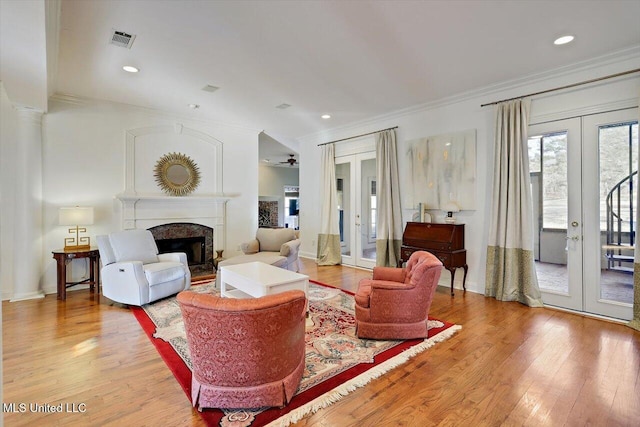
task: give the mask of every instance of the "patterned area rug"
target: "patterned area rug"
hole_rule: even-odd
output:
[[[200,413],[208,425],[236,427],[271,425],[286,426],[337,401],[343,396],[405,362],[411,357],[448,338],[462,327],[434,319],[429,319],[429,337],[423,340],[389,341],[363,340],[355,337],[355,322],[354,297],[350,294],[317,282],[311,281],[308,295],[310,316],[306,329],[306,368],[297,393],[286,408],[258,408],[250,410],[228,410],[206,409]],[[141,307],[131,307],[134,314],[190,399],[191,363],[181,313],[175,296]],[[212,281],[193,285],[190,290],[202,293],[218,293]]]

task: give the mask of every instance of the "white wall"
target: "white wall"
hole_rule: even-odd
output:
[[[13,270],[15,253],[14,248],[14,212],[15,190],[14,180],[16,175],[16,164],[15,160],[17,155],[17,129],[16,124],[18,120],[17,114],[5,92],[4,85],[0,81],[0,288],[3,300],[13,296],[9,291],[13,286],[14,277]]]
[[[116,103],[80,100],[52,99],[48,114],[44,117],[43,168],[43,236],[43,287],[46,293],[56,292],[56,268],[50,252],[61,247],[67,230],[57,224],[57,209],[61,206],[85,205],[95,207],[95,224],[88,227],[88,233],[95,245],[95,236],[121,229],[121,202],[113,197],[125,190],[125,130],[153,126],[164,126],[178,123],[209,135],[223,143],[223,193],[238,194],[227,203],[227,245],[224,256],[228,257],[237,252],[239,244],[253,237],[257,223],[258,171],[258,131],[193,120],[161,112]],[[86,273],[86,263],[78,259],[71,266],[70,274],[83,277]],[[208,160],[193,158],[194,162],[202,164]]]
[[[298,186],[299,182],[299,169],[290,167],[274,167],[263,165],[259,165],[259,196],[284,197],[284,186]]]
[[[488,200],[492,177],[494,126],[494,107],[481,107],[481,104],[561,86],[632,69],[640,68],[640,55],[635,52],[630,55],[582,65],[571,70],[552,70],[544,75],[532,76],[517,82],[507,82],[499,88],[489,88],[438,103],[416,107],[329,132],[305,138],[300,144],[300,183],[301,204],[306,207],[301,213],[300,221],[302,245],[300,255],[315,258],[320,219],[320,199],[313,196],[320,193],[320,149],[317,144],[387,128],[397,126],[399,168],[401,172],[409,166],[405,153],[408,148],[407,142],[418,138],[473,129],[477,130],[477,209],[473,211],[464,211],[457,214],[458,222],[465,224],[467,259],[469,266],[467,289],[484,294],[486,249],[489,208]],[[533,98],[530,123],[534,123],[638,105],[638,91],[640,87],[640,76],[634,75],[544,95]],[[450,279],[449,273],[444,269],[440,283],[448,283]],[[403,210],[403,218],[406,223],[415,210]],[[461,288],[462,275],[460,271],[456,276],[456,288]],[[407,197],[406,188],[401,190],[401,197]],[[440,215],[435,217],[435,222],[444,222]]]

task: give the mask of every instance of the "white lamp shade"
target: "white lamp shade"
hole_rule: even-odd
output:
[[[454,201],[449,201],[443,205],[441,209],[444,211],[449,212],[459,212],[460,210],[459,205]]]
[[[81,207],[78,206],[74,207],[63,207],[59,208],[59,225],[89,225],[93,224],[94,218],[94,211],[93,207]]]

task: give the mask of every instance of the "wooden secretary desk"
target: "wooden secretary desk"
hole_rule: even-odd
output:
[[[464,224],[444,224],[413,222],[408,222],[405,228],[403,235],[400,258],[398,265],[400,268],[408,260],[412,253],[420,250],[429,252],[435,255],[443,264],[444,268],[450,271],[451,275],[451,295],[454,296],[454,280],[456,268],[464,268],[463,285],[463,290],[466,291],[466,278],[468,270],[468,266],[466,260],[466,250],[464,246]]]

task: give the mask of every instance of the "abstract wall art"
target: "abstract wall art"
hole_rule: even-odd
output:
[[[411,188],[412,200],[408,200],[411,208],[415,208],[419,202],[426,205],[428,209],[440,209],[450,201],[455,201],[462,210],[474,210],[476,205],[476,129],[427,137],[409,141],[406,154],[408,158],[407,181]]]

